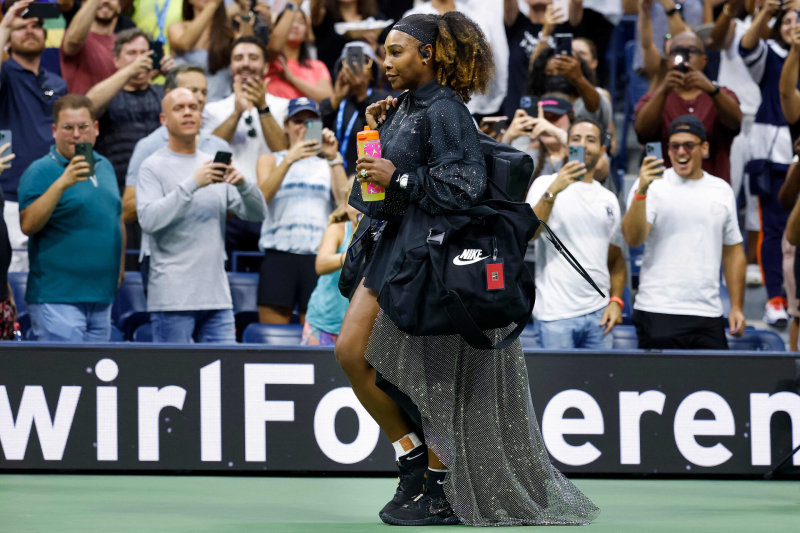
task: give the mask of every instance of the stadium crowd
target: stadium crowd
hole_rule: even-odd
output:
[[[800,83],[800,0],[61,0],[46,2],[4,0],[0,25],[0,180],[4,223],[0,226],[0,337],[15,338],[16,307],[7,272],[28,272],[25,297],[34,339],[103,342],[111,337],[111,308],[127,268],[141,271],[154,340],[166,342],[232,342],[235,324],[226,274],[237,256],[258,256],[258,321],[271,324],[304,323],[303,343],[334,343],[347,303],[335,287],[359,213],[346,205],[358,156],[355,142],[367,107],[391,94],[384,65],[393,59],[382,46],[393,23],[407,14],[458,10],[477,22],[490,44],[496,70],[487,93],[474,96],[466,105],[480,130],[532,156],[535,166],[526,201],[553,228],[610,298],[602,298],[568,269],[549,245],[534,238],[526,256],[540,292],[534,312],[535,343],[544,348],[611,348],[611,331],[625,319],[634,323],[641,348],[727,348],[726,334],[743,335],[745,286],[764,285],[768,297],[762,321],[779,329],[790,325],[790,347],[796,350],[800,312],[795,281],[800,230]],[[645,149],[643,160],[629,154],[628,126]],[[126,250],[138,252],[138,266],[126,259]],[[639,257],[641,271],[629,271]]]

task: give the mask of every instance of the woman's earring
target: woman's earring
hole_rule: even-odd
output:
[[[426,59],[421,62],[425,65],[429,64],[428,63],[428,60]]]

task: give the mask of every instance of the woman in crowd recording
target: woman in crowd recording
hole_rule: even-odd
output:
[[[792,134],[781,107],[779,83],[783,66],[798,23],[798,14],[794,8],[784,9],[783,2],[776,0],[765,0],[763,7],[756,15],[751,26],[741,39],[739,50],[754,81],[760,85],[762,100],[755,117],[749,145],[751,159],[745,166],[746,177],[749,181],[751,194],[757,195],[762,228],[759,257],[768,300],[765,309],[764,320],[767,324],[778,327],[786,327],[789,318],[786,309],[787,301],[783,294],[782,253],[781,243],[788,216],[778,200],[778,194],[793,156],[792,147]],[[765,32],[769,32],[769,39],[762,39]],[[768,28],[774,17],[774,23]]]
[[[371,17],[380,18],[376,0],[311,0],[311,17],[318,53],[319,59],[324,62],[330,71],[334,71],[336,62],[346,43],[352,39],[362,39],[369,42],[370,46],[374,48],[377,43],[377,31],[363,32],[356,36],[349,34],[341,35],[335,31],[334,24],[340,22],[358,22]]]
[[[229,67],[232,44],[235,38],[234,28],[226,12],[223,0],[186,0],[183,4],[183,21],[170,24],[167,33],[170,47],[178,64],[193,64],[203,67],[206,72],[208,83],[208,103],[224,98],[230,94],[232,81]]]
[[[378,86],[380,74],[375,55],[371,48],[365,42],[355,41],[347,44],[343,51],[334,71],[335,82],[332,97],[320,101],[320,111],[324,125],[335,132],[345,164],[345,168],[349,173],[354,170],[357,157],[356,136],[365,126],[364,114],[368,105],[383,99],[389,94]],[[356,63],[360,57],[361,63],[360,67]]]
[[[462,209],[474,205],[485,193],[487,173],[475,125],[464,103],[474,91],[485,91],[493,69],[491,51],[477,26],[458,11],[439,15],[412,15],[399,21],[387,37],[385,68],[393,89],[407,93],[372,105],[366,110],[369,127],[379,129],[383,159],[361,157],[355,170],[360,181],[385,187],[386,199],[380,202],[364,202],[359,185],[354,186],[350,203],[378,222],[373,224],[366,238],[369,248],[364,275],[350,302],[335,348],[336,357],[351,382],[355,394],[395,446],[401,479],[394,497],[378,514],[384,522],[397,525],[469,524],[474,525],[573,524],[590,522],[598,508],[550,465],[532,409],[527,376],[519,342],[506,349],[485,351],[472,348],[459,336],[411,336],[400,331],[378,305],[377,294],[388,278],[390,259],[404,244],[397,235],[411,206],[433,214],[444,208]],[[508,376],[501,384],[495,380],[496,376]],[[376,371],[383,385],[376,386]],[[507,327],[489,334],[502,334]]]
[[[351,178],[342,192],[341,197],[345,200],[331,215],[316,257],[315,267],[318,278],[317,284],[309,299],[301,345],[334,345],[339,333],[349,300],[340,294],[338,286],[342,267],[345,261],[347,251],[351,238],[360,218],[360,213],[353,207],[346,203],[346,199],[352,186]]]
[[[330,73],[323,62],[311,58],[309,51],[309,44],[312,40],[309,23],[305,13],[290,2],[278,17],[268,45],[268,50],[271,60],[267,74],[269,82],[268,92],[276,96],[289,99],[305,96],[318,102],[333,95]]]
[[[290,100],[284,126],[289,142],[289,149],[260,156],[257,163],[258,183],[268,205],[268,214],[262,226],[259,247],[264,253],[259,280],[258,293],[259,318],[262,323],[289,323],[293,310],[297,308],[303,321],[310,296],[316,285],[315,258],[331,212],[330,203],[331,191],[338,205],[343,202],[346,176],[335,136],[330,130],[322,129],[317,106],[310,98],[303,97]]]

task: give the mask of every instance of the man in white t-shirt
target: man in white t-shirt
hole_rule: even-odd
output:
[[[594,178],[598,162],[605,154],[603,126],[591,119],[582,118],[572,125],[568,134],[569,146],[584,146],[584,162],[570,161],[556,174],[538,177],[530,188],[526,201],[532,205],[537,216],[551,227],[599,286],[610,298],[601,296],[577,274],[552,246],[541,243],[536,246],[536,279],[538,296],[533,310],[539,347],[551,349],[571,349],[578,348],[608,350],[613,347],[613,339],[609,333],[617,323],[621,323],[622,299],[626,278],[625,262],[622,253],[621,217],[619,204],[615,196]]]
[[[670,124],[668,148],[673,168],[664,171],[663,160],[647,156],[628,198],[628,210],[623,220],[622,231],[629,246],[646,245],[633,316],[640,348],[711,349],[728,349],[720,292],[719,272],[721,264],[731,301],[728,323],[730,333],[739,336],[744,333],[746,322],[743,312],[744,286],[746,262],[739,228],[733,191],[725,181],[702,171],[702,159],[708,155],[709,147],[703,125],[694,115],[681,115]]]
[[[231,72],[233,79],[233,93],[226,98],[206,105],[203,120],[203,133],[216,135],[230,144],[235,163],[248,182],[257,184],[256,165],[260,155],[288,148],[282,125],[288,104],[288,100],[267,94],[262,80],[267,68],[267,52],[262,42],[255,36],[245,36],[235,40],[231,53]],[[226,251],[230,259],[234,250],[257,251],[261,225],[233,218],[226,225]]]

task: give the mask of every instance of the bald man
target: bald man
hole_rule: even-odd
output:
[[[160,118],[168,133],[168,144],[145,160],[140,169],[136,186],[136,204],[138,217],[142,230],[150,236],[151,253],[147,303],[153,327],[153,340],[157,342],[187,343],[192,342],[235,343],[234,317],[230,292],[224,267],[224,239],[226,214],[229,210],[244,220],[259,222],[265,218],[267,208],[263,197],[256,184],[246,181],[234,164],[214,163],[215,155],[196,150],[201,121],[200,106],[190,89],[178,88],[168,93],[163,100]]]
[[[125,181],[125,187],[122,199],[123,217],[126,224],[133,225],[137,223],[135,188],[139,169],[144,160],[158,150],[167,146],[169,138],[168,132],[165,126],[161,126],[137,142],[130,160]],[[206,103],[208,88],[207,79],[202,68],[192,65],[182,65],[167,73],[164,89],[167,94],[177,88],[185,88],[191,91],[195,98],[202,113]],[[139,248],[140,252],[139,258],[143,284],[146,288],[149,275],[150,245],[148,236],[144,234],[138,239],[138,231],[131,231],[131,235],[128,239],[128,245],[132,248]],[[200,133],[198,137],[197,147],[201,151],[214,154],[218,151],[231,151],[229,144],[215,135]]]
[[[703,160],[703,170],[730,183],[730,147],[741,126],[742,115],[738,100],[734,92],[709,80],[703,72],[707,62],[704,45],[694,32],[686,31],[677,35],[670,41],[666,61],[666,74],[659,84],[639,101],[636,108],[634,127],[640,142],[662,142],[662,154],[667,154],[668,132],[669,126],[675,118],[688,114],[694,115],[703,123],[709,139],[709,156]]]

